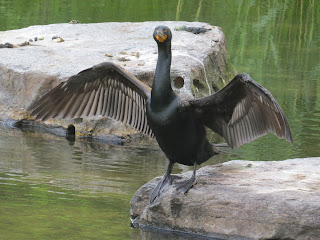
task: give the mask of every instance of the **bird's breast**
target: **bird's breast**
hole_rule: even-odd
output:
[[[180,115],[179,117],[178,106],[178,101],[179,100],[175,99],[174,100],[169,103],[169,104],[162,105],[158,105],[152,104],[151,101],[147,101],[146,113],[149,125],[152,129],[163,126],[168,125],[173,122],[178,121],[176,120],[182,117]]]

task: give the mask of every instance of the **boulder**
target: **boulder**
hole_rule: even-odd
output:
[[[168,186],[153,203],[149,205],[149,195],[160,178],[160,176],[147,183],[138,190],[131,200],[131,217],[134,225],[149,229],[163,229],[167,231],[175,231],[225,239],[319,239],[320,235],[320,158],[306,158],[281,161],[244,161],[236,160],[212,166],[206,166],[197,171],[196,183],[186,195],[176,189],[175,184]],[[182,179],[176,181],[184,181],[191,176],[192,172],[188,172],[181,175]]]
[[[173,53],[171,75],[173,88],[180,94],[186,94],[198,96],[203,96],[213,92],[232,78],[233,74],[226,61],[226,41],[222,30],[218,27],[212,26],[206,23],[194,22],[161,22],[119,23],[72,24],[56,24],[41,26],[32,26],[22,29],[0,32],[0,87],[0,111],[2,118],[19,120],[24,119],[30,119],[26,111],[29,105],[61,82],[66,80],[71,76],[83,70],[105,61],[111,61],[120,65],[140,79],[151,86],[157,59],[157,46],[152,36],[154,28],[158,25],[166,25],[170,27],[173,33],[172,48]],[[94,119],[72,121],[52,120],[46,121],[47,125],[67,126],[71,124],[75,125],[77,134],[92,135],[104,135],[109,134],[124,135],[134,132],[132,128],[122,124],[118,124],[111,120],[99,117]],[[199,27],[209,30],[201,32],[186,31],[187,27],[193,29]]]

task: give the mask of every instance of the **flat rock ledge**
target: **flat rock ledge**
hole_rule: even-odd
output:
[[[197,171],[196,185],[186,194],[177,191],[175,185],[167,186],[164,192],[150,205],[148,201],[150,193],[160,179],[160,176],[147,183],[138,190],[131,200],[131,213],[133,224],[148,229],[152,228],[196,234],[203,236],[221,239],[307,239],[320,239],[320,158],[305,158],[280,161],[273,161],[267,162],[259,161],[244,161],[236,160],[213,166],[206,166]],[[181,175],[182,181],[191,176],[191,171]]]
[[[234,74],[232,69],[228,66],[226,59],[226,41],[222,30],[218,27],[199,22],[164,22],[118,23],[73,24],[56,24],[40,26],[32,26],[22,29],[0,32],[0,87],[0,119],[12,119],[17,120],[30,119],[26,110],[31,103],[46,93],[61,82],[66,80],[71,76],[83,70],[105,61],[110,61],[120,65],[140,79],[151,86],[157,59],[157,46],[152,36],[154,28],[159,25],[167,25],[173,31],[172,50],[173,54],[171,74],[173,88],[180,94],[192,94],[196,96],[202,96],[214,92],[215,87],[220,87],[230,80]],[[74,125],[78,134],[87,134],[99,136],[109,134],[124,135],[136,132],[130,127],[115,123],[110,119],[106,120],[99,118],[80,121],[72,121],[52,120],[46,121],[47,126],[65,126]],[[196,34],[182,30],[182,26],[191,27],[202,27],[210,30],[204,33]],[[11,48],[7,48],[11,44]]]

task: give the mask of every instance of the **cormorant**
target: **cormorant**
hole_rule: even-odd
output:
[[[250,78],[248,74],[239,74],[221,90],[209,96],[197,99],[183,100],[175,94],[171,86],[170,77],[171,55],[171,44],[172,34],[169,28],[165,26],[157,26],[154,31],[153,36],[158,46],[158,58],[153,85],[151,89],[132,75],[120,67],[110,62],[101,63],[72,76],[65,82],[61,83],[29,107],[30,113],[38,119],[45,120],[49,118],[62,118],[66,119],[98,115],[107,116],[131,125],[144,134],[155,137],[160,147],[165,154],[169,161],[166,172],[150,196],[150,203],[160,194],[164,186],[172,183],[171,171],[174,163],[178,163],[194,167],[193,175],[190,180],[177,187],[186,193],[191,188],[196,176],[196,166],[206,161],[220,152],[206,138],[205,126],[224,137],[229,146],[233,148],[252,141],[261,136],[271,132],[280,138],[284,138],[292,143],[292,137],[288,122],[281,108],[269,91]]]

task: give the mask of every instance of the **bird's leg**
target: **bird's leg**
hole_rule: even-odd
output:
[[[194,166],[193,173],[190,179],[185,182],[181,183],[177,188],[177,190],[182,190],[185,194],[189,191],[190,187],[191,189],[195,180],[196,174],[196,170],[197,164],[195,161]]]
[[[170,161],[169,162],[169,163],[166,171],[164,175],[153,191],[150,196],[150,203],[152,203],[156,197],[158,197],[162,191],[165,185],[169,183],[171,186],[173,179],[171,175],[172,170],[174,163]]]

